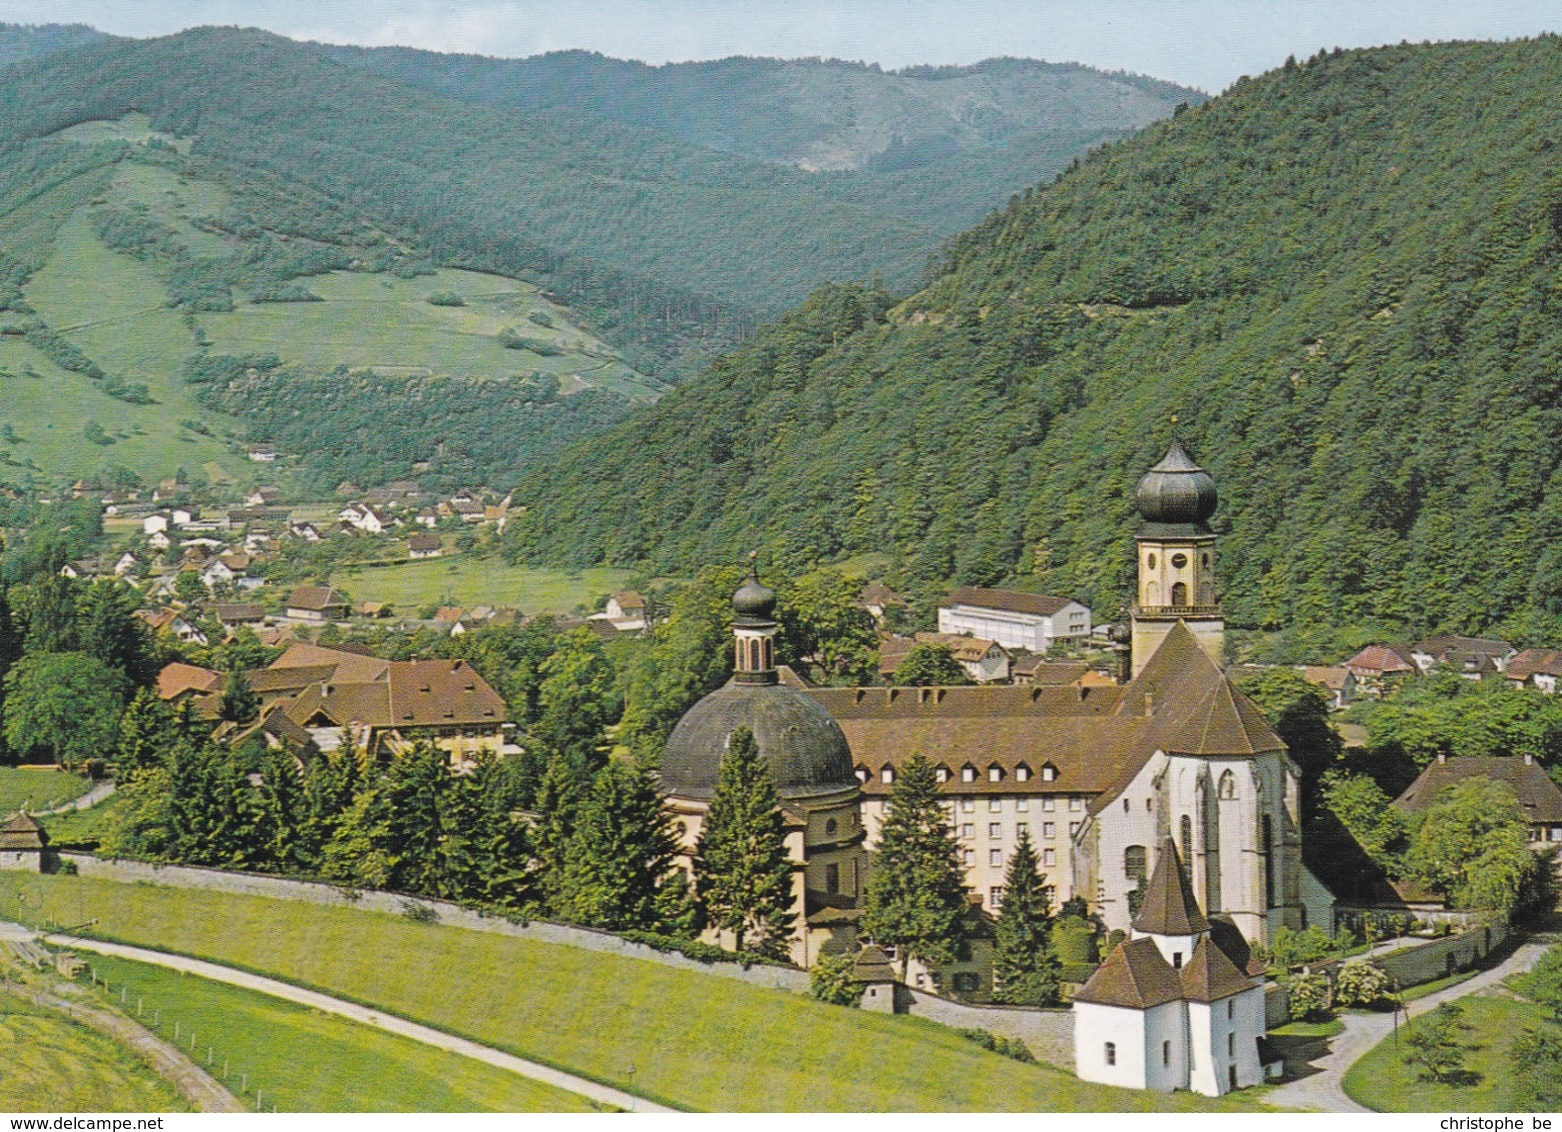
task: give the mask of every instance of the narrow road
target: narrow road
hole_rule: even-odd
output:
[[[113,781],[105,780],[94,786],[87,792],[72,801],[47,810],[34,812],[33,816],[51,816],[90,809],[114,794],[117,788]]]
[[[1372,1112],[1347,1096],[1342,1087],[1343,1077],[1351,1066],[1393,1031],[1393,1015],[1347,1013],[1340,1016],[1345,1029],[1330,1041],[1330,1053],[1312,1064],[1321,1071],[1278,1087],[1264,1095],[1264,1103],[1290,1109],[1338,1112]],[[1414,1018],[1444,1003],[1473,994],[1498,984],[1508,976],[1529,969],[1557,939],[1549,934],[1537,936],[1522,944],[1502,963],[1463,982],[1406,1004],[1407,1013]]]
[[[176,1047],[122,1014],[41,991],[31,991],[42,1004],[130,1048],[200,1112],[215,1113],[241,1113],[249,1110],[230,1091]]]
[[[307,1006],[412,1039],[423,1044],[465,1056],[626,1111],[667,1113],[677,1111],[596,1082],[353,1003],[273,979],[205,961],[142,948],[63,935],[50,935],[44,938],[51,944],[134,960],[194,974],[208,979],[248,989]]]

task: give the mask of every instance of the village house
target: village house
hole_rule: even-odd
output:
[[[276,505],[282,496],[278,488],[272,487],[258,487],[249,491],[245,497],[246,505],[252,507],[268,507]]]
[[[888,609],[904,609],[908,606],[901,596],[882,582],[873,582],[865,586],[859,598],[859,605],[867,611],[880,626],[884,623]]]
[[[1504,677],[1518,686],[1532,687],[1546,694],[1556,694],[1558,678],[1562,676],[1562,650],[1539,648],[1527,648],[1517,654],[1508,662],[1504,671]]]
[[[202,696],[220,692],[225,678],[221,673],[201,667],[180,662],[172,662],[164,667],[158,674],[156,689],[160,700],[172,703],[188,695]]]
[[[609,597],[602,615],[620,631],[631,632],[645,629],[647,625],[647,603],[644,597],[636,591],[626,590],[616,592]]]
[[[160,532],[166,533],[169,528],[169,517],[165,514],[153,514],[143,519],[142,526],[143,534],[149,536]]]
[[[384,533],[396,524],[397,520],[387,510],[365,503],[355,503],[341,510],[338,514],[338,518],[342,523],[360,531],[373,534]]]
[[[1356,678],[1349,668],[1343,665],[1334,666],[1302,665],[1298,670],[1306,681],[1319,687],[1329,698],[1331,710],[1341,710],[1353,703],[1356,697]]]
[[[1484,675],[1501,673],[1517,650],[1507,641],[1449,635],[1429,637],[1413,646],[1411,655],[1419,670],[1424,674],[1440,664],[1477,680]]]
[[[440,519],[440,513],[432,508],[425,507],[419,510],[415,518],[415,522],[420,525],[432,530],[438,526]]]
[[[425,559],[443,556],[443,544],[439,535],[427,531],[411,534],[408,540],[408,552],[411,559]]]
[[[316,543],[322,540],[322,535],[317,526],[310,522],[298,522],[290,525],[289,532],[292,536],[311,543]]]
[[[1399,645],[1370,645],[1363,648],[1344,665],[1356,682],[1357,694],[1380,697],[1404,680],[1420,671],[1409,649]]]
[[[1204,916],[1191,890],[1172,838],[1162,840],[1139,914],[1132,920],[1128,939],[1117,945],[1073,1000],[1076,1073],[1083,1080],[1124,1087],[1168,1092],[1185,1088],[1211,1097],[1262,1083],[1264,1070],[1259,1046],[1267,1028],[1263,972],[1234,923]]]
[[[938,632],[918,632],[914,639],[916,644],[947,648],[973,683],[984,684],[1007,682],[1010,675],[1010,656],[996,641],[966,635]]]
[[[1114,686],[1118,682],[1109,674],[1094,668],[1084,662],[1050,662],[1035,654],[1027,654],[1014,659],[1011,669],[1011,681],[1018,686],[1052,686],[1105,687]]]
[[[172,540],[168,534],[163,531],[155,531],[147,536],[147,542],[150,547],[160,552],[168,550],[172,545]]]
[[[132,551],[124,551],[113,567],[113,576],[122,578],[126,575],[139,572],[141,568],[141,562]]]
[[[146,626],[149,632],[155,635],[165,633],[182,642],[195,644],[203,647],[209,644],[208,638],[200,629],[179,613],[171,609],[164,608],[155,610],[147,609],[137,610],[135,614]]]
[[[941,633],[970,635],[991,640],[1005,647],[1044,653],[1058,640],[1081,640],[1091,633],[1091,612],[1085,605],[1068,599],[978,587],[961,587],[951,592],[938,606],[938,628]]]
[[[232,629],[245,625],[252,626],[262,624],[265,618],[264,606],[257,603],[211,603],[205,606],[207,612],[226,628]]]
[[[1441,753],[1392,804],[1407,816],[1417,813],[1435,801],[1444,790],[1472,778],[1481,777],[1505,783],[1512,788],[1526,817],[1531,846],[1539,850],[1548,846],[1562,848],[1562,792],[1531,755],[1498,757],[1468,756],[1449,758]]]
[[[349,603],[332,587],[302,585],[294,588],[287,599],[286,616],[291,619],[322,624],[327,622],[346,619],[349,615]]]
[[[248,446],[247,455],[250,460],[259,463],[267,463],[274,462],[278,456],[274,446],[269,443],[255,443]]]

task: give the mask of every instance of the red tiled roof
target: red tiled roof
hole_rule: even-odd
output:
[[[1519,756],[1495,757],[1462,756],[1432,762],[1392,804],[1405,813],[1415,813],[1433,803],[1443,790],[1474,777],[1483,777],[1507,783],[1517,796],[1528,823],[1562,824],[1562,792],[1539,764]]]
[[[1346,668],[1386,674],[1401,672],[1412,672],[1418,670],[1407,649],[1402,646],[1388,645],[1368,645],[1345,663]]]
[[[223,679],[221,674],[212,670],[179,662],[167,664],[160,672],[157,679],[158,697],[163,700],[171,700],[186,692],[193,691],[199,693],[211,692],[221,686]]]
[[[959,587],[948,594],[940,604],[940,608],[962,605],[1042,616],[1051,616],[1070,604],[1070,599],[980,587]]]

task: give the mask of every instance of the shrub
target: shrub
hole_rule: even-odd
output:
[[[1332,1001],[1331,989],[1328,977],[1320,971],[1292,978],[1286,984],[1288,1003],[1288,1015],[1292,1021],[1322,1021],[1330,1016]]]
[[[962,1028],[957,1031],[964,1037],[987,1049],[1018,1061],[1029,1063],[1037,1060],[1022,1041],[993,1034],[985,1029],[975,1028]]]
[[[1387,997],[1391,988],[1391,980],[1385,971],[1375,964],[1363,962],[1345,964],[1338,972],[1334,987],[1334,1000],[1337,1006],[1372,1006]]]
[[[416,923],[425,924],[438,923],[440,918],[437,909],[431,905],[410,900],[402,902],[402,914],[408,919]]]
[[[446,307],[461,307],[465,305],[464,300],[460,295],[452,291],[439,291],[428,295],[426,301],[431,305]]]
[[[852,955],[844,954],[829,956],[822,956],[810,973],[810,992],[815,999],[835,1005],[854,1008],[858,1007],[865,988],[863,983],[852,980],[850,976],[854,961]]]

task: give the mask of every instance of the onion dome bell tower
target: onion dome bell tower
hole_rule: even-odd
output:
[[[775,684],[777,680],[774,657],[774,640],[778,627],[774,615],[777,599],[776,593],[759,581],[756,570],[751,566],[750,575],[733,596],[735,651],[734,680],[743,684]]]
[[[1215,535],[1207,525],[1219,503],[1214,479],[1192,459],[1179,440],[1173,440],[1164,458],[1140,478],[1134,499],[1142,521],[1136,537],[1138,586],[1132,613],[1132,673],[1137,676],[1173,625],[1183,622],[1218,666],[1224,659],[1224,616],[1216,595],[1215,564]]]

